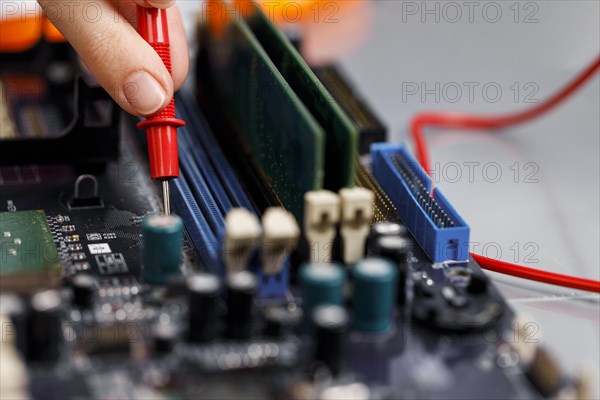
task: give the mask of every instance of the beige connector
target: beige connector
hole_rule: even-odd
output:
[[[367,189],[358,187],[350,189],[342,189],[339,193],[341,200],[341,220],[340,231],[343,241],[344,247],[343,256],[345,264],[350,264],[356,262],[364,257],[366,240],[368,235],[373,214],[374,196],[373,192]]]
[[[277,275],[281,270],[285,256],[291,252],[297,245],[300,234],[300,229],[293,215],[282,208],[268,208],[264,214],[262,221],[263,225],[262,256],[263,270],[266,275]]]
[[[27,374],[25,365],[14,344],[14,338],[16,333],[9,317],[0,314],[0,331],[2,338],[0,342],[0,376],[0,399],[28,399],[27,386]]]
[[[255,250],[261,235],[261,229],[259,221],[254,215],[247,210],[239,208],[230,211],[227,215],[225,221],[225,242],[224,255],[225,265],[229,274],[246,270],[250,260]]]
[[[312,192],[307,192],[304,197],[304,226],[305,234],[310,250],[310,261],[313,263],[320,263],[331,262],[331,255],[333,244],[336,234],[337,225],[340,218],[340,201],[338,195],[329,191],[316,191]]]

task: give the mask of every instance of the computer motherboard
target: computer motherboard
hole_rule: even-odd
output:
[[[188,123],[179,130],[180,177],[171,183],[173,218],[161,215],[159,185],[150,179],[144,136],[135,127],[136,119],[122,115],[108,95],[84,78],[71,48],[65,43],[41,43],[24,54],[3,54],[0,70],[0,231],[1,398],[45,399],[494,399],[579,398],[580,383],[564,374],[548,351],[531,339],[530,323],[518,319],[486,275],[468,254],[469,226],[401,143],[385,143],[385,128],[336,64],[311,69],[287,37],[258,10],[235,20],[217,35],[202,27],[193,87],[176,94],[177,116]]]

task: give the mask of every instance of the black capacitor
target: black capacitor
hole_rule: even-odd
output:
[[[88,310],[93,307],[96,284],[94,277],[88,274],[78,274],[71,278],[71,287],[73,295],[73,299],[72,300],[74,305],[83,310]]]
[[[173,324],[169,322],[170,323],[159,323],[154,326],[153,334],[154,338],[154,349],[155,353],[160,354],[165,354],[170,353],[173,349],[175,345],[177,337],[177,332]]]
[[[25,303],[22,298],[14,294],[2,294],[0,297],[0,314],[4,315],[9,318],[12,324],[12,330],[4,330],[5,337],[1,340],[14,340],[14,343],[21,356],[25,357],[26,353],[27,311]]]
[[[231,339],[249,339],[252,335],[253,322],[254,299],[258,287],[258,283],[255,275],[248,271],[241,271],[243,272],[232,273],[228,275],[226,280],[227,290],[227,307],[226,336]]]
[[[47,290],[34,295],[31,300],[31,311],[28,318],[27,325],[27,359],[30,361],[53,362],[59,360],[62,341],[61,312],[61,297],[59,292],[55,290]]]
[[[403,225],[398,223],[388,222],[380,222],[372,225],[368,236],[367,243],[368,254],[377,257],[377,255],[372,253],[372,251],[378,239],[382,237],[393,236],[409,236],[408,229]]]
[[[296,332],[302,320],[303,313],[301,308],[297,307],[292,308],[284,307],[270,307],[265,310],[264,313],[265,326],[264,331],[265,336],[276,339],[285,339],[296,334]]]
[[[346,338],[349,327],[349,317],[348,313],[342,306],[327,304],[316,307],[312,315],[315,328],[314,331],[314,354],[315,360],[325,365],[329,370],[333,376],[337,376],[341,372],[344,362],[346,342]]]
[[[409,238],[401,236],[382,236],[374,243],[373,250],[374,256],[384,258],[393,262],[398,268],[398,278],[397,303],[402,306],[406,301],[406,295],[407,277],[409,272],[410,262],[410,252],[412,249],[413,243]]]
[[[380,237],[387,236],[404,236],[408,233],[408,229],[403,225],[398,223],[390,222],[380,222],[372,225],[371,229],[370,236],[376,239]]]
[[[218,334],[219,322],[219,307],[220,281],[216,276],[205,273],[197,273],[187,278],[188,302],[188,341],[194,343],[202,343],[210,341],[216,338]]]

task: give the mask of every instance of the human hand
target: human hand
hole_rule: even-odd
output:
[[[50,20],[72,45],[100,84],[124,110],[136,116],[151,116],[167,106],[176,90],[183,84],[189,70],[189,58],[186,38],[181,16],[173,0],[99,0],[89,1],[53,0],[38,0]],[[136,31],[137,21],[137,5],[145,7],[168,8],[169,31],[171,44],[172,77],[155,51]]]

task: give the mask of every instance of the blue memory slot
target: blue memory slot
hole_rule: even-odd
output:
[[[178,212],[182,216],[186,229],[204,264],[210,272],[223,277],[225,273],[225,267],[221,256],[225,226],[225,215],[234,207],[246,208],[260,218],[217,143],[199,110],[192,112],[187,107],[194,105],[193,100],[179,98],[178,115],[187,122],[187,126],[179,129],[179,154],[181,170],[180,178],[174,181],[173,190],[173,202]],[[249,268],[256,274],[260,284],[258,296],[263,297],[274,297],[286,295],[289,284],[289,256],[285,261],[281,273],[276,276],[265,276],[262,272],[262,264],[258,252],[252,259]]]
[[[219,242],[217,238],[214,234],[208,221],[202,212],[183,174],[177,179],[173,180],[171,193],[172,201],[178,213],[182,218],[189,235],[204,265],[213,273],[217,273],[220,265],[219,248]]]
[[[215,234],[218,235],[219,231],[224,227],[224,214],[220,209],[219,204],[222,199],[216,201],[212,191],[217,187],[213,181],[210,187],[205,180],[203,175],[200,171],[198,166],[192,159],[190,155],[190,150],[180,145],[179,158],[182,171],[186,175],[188,184],[195,196],[201,209],[205,214]]]
[[[468,252],[470,228],[439,189],[435,188],[433,199],[431,193],[433,183],[431,179],[407,150],[404,145],[395,143],[378,143],[371,146],[372,168],[374,176],[396,207],[398,215],[433,262],[441,262],[453,260],[466,260],[470,257]]]
[[[178,136],[181,152],[184,153],[192,158],[196,166],[198,171],[213,191],[214,197],[218,199],[218,205],[222,213],[225,214],[231,210],[234,207],[230,199],[228,194],[223,187],[207,155],[201,147],[195,144],[190,136],[189,130],[184,128],[185,129],[180,129],[180,133]]]
[[[213,136],[207,122],[201,113],[198,112],[199,108],[193,96],[183,90],[177,95],[179,102],[182,114],[195,128],[191,133],[192,139],[201,146],[194,146],[195,149],[203,149],[204,153],[210,155],[209,159],[213,164],[216,175],[221,181],[224,187],[237,207],[245,208],[254,212],[256,211],[252,203],[243,189],[220,147]]]

